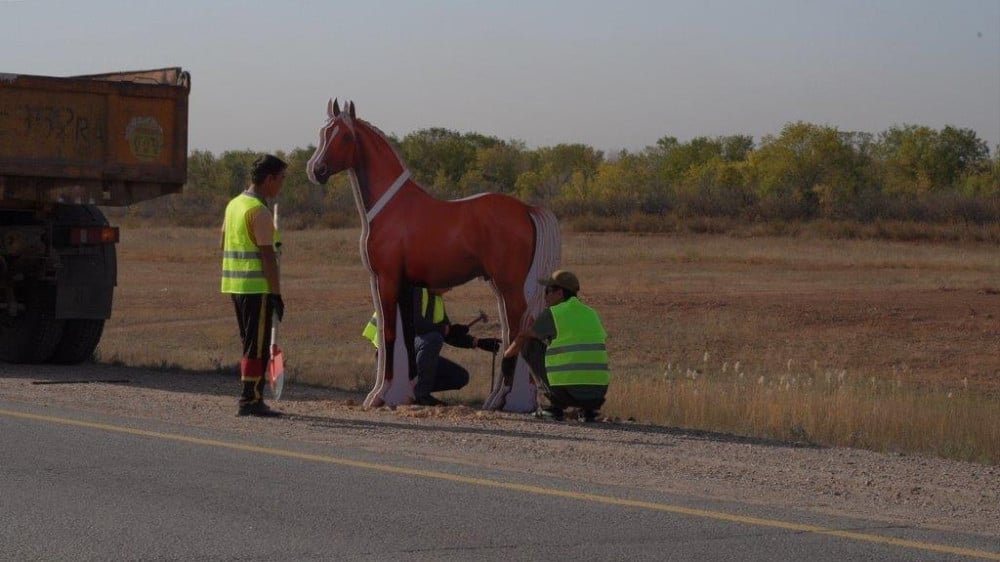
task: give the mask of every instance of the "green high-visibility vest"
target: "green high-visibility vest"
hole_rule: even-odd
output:
[[[568,300],[550,307],[556,325],[556,336],[546,350],[545,363],[548,381],[551,386],[586,385],[608,386],[609,380],[608,356],[606,349],[606,333],[596,312],[573,296]]]
[[[221,292],[241,294],[262,294],[270,292],[268,282],[264,274],[261,256],[259,249],[252,239],[247,219],[248,212],[265,205],[260,198],[244,193],[230,201],[226,208],[222,270]],[[276,249],[280,241],[280,234],[275,227],[272,243]]]
[[[366,325],[362,333],[363,337],[370,340],[375,347],[378,348],[378,342],[377,313],[375,313]]]

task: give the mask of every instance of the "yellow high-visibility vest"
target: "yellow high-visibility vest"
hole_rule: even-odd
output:
[[[247,218],[248,214],[265,204],[257,197],[243,193],[230,201],[226,208],[222,270],[221,292],[241,294],[263,294],[271,291],[264,273],[260,252],[251,235]],[[273,232],[272,244],[276,249],[280,241],[280,234],[276,227]]]
[[[370,340],[375,347],[378,348],[378,329],[377,325],[378,321],[377,313],[375,313],[366,325],[362,333],[363,337]]]
[[[437,295],[430,295],[428,289],[422,287],[421,300],[421,314],[426,317],[427,315],[429,304],[433,303],[432,313],[429,319],[434,323],[442,323],[446,318],[443,298]],[[370,340],[375,347],[378,348],[378,316],[375,312],[362,332],[362,336]]]
[[[427,288],[421,288],[421,314],[435,324],[438,324],[444,321],[446,317],[443,298],[439,295],[431,295]],[[428,317],[428,309],[429,305],[433,305],[432,314]]]

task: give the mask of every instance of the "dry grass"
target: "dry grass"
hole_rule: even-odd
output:
[[[562,261],[581,276],[583,299],[598,308],[607,326],[614,374],[606,414],[648,422],[820,443],[935,454],[990,463],[999,463],[1000,359],[997,352],[1000,297],[996,289],[1000,258],[993,245],[981,243],[941,244],[769,237],[749,238],[703,235],[565,234]],[[211,229],[154,229],[123,227],[115,310],[98,353],[100,361],[202,370],[232,370],[239,352],[230,302],[218,292],[218,233]],[[356,229],[287,232],[284,261],[284,291],[288,314],[279,336],[288,356],[288,370],[297,382],[360,390],[370,389],[373,366],[371,345],[359,336],[371,310],[368,276],[359,262]],[[476,406],[488,395],[492,357],[480,351],[449,349],[447,355],[471,368],[473,383],[449,398]],[[486,284],[475,281],[449,294],[449,312],[457,322],[472,318],[480,307],[495,316],[495,306]],[[476,332],[495,336],[499,324],[493,321]]]
[[[746,372],[739,363],[723,363],[714,371],[670,366],[659,376],[630,376],[617,378],[612,409],[632,412],[637,417],[670,426],[702,429],[784,440],[855,447],[881,451],[913,452],[992,464],[1000,463],[1000,425],[995,421],[1000,400],[965,387],[951,390],[926,388],[904,384],[901,377],[891,380],[853,376],[844,371],[791,368],[782,373],[759,374]]]

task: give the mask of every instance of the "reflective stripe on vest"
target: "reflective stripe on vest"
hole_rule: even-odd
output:
[[[366,325],[362,334],[366,339],[370,340],[375,347],[378,348],[378,332],[377,327],[378,321],[376,312]]]
[[[546,350],[545,363],[547,376],[550,386],[585,385],[607,386],[609,381],[608,357],[605,344],[606,333],[595,311],[573,297],[566,301],[550,307],[556,327],[556,337]]]
[[[244,193],[231,200],[227,206],[225,214],[225,223],[221,289],[222,293],[253,294],[269,293],[269,286],[263,270],[261,255],[250,234],[247,214],[265,205],[259,198]],[[276,249],[281,238],[278,230],[274,229],[272,244]]]

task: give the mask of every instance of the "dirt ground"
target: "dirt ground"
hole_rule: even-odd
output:
[[[114,317],[108,322],[95,365],[66,368],[0,365],[0,398],[241,432],[263,431],[276,436],[427,457],[521,473],[537,473],[603,484],[625,483],[652,490],[883,520],[897,524],[962,530],[997,537],[1000,544],[1000,467],[898,454],[803,446],[629,421],[636,401],[655,397],[621,396],[612,384],[604,413],[610,421],[594,425],[542,422],[523,415],[482,411],[474,406],[488,394],[491,364],[487,353],[454,349],[448,354],[474,372],[469,388],[442,397],[465,406],[363,410],[359,404],[372,381],[372,349],[359,335],[371,312],[367,273],[360,265],[355,230],[288,232],[285,237],[283,281],[287,314],[281,333],[293,382],[278,407],[291,415],[282,421],[235,418],[238,383],[232,371],[239,354],[231,305],[218,291],[218,233],[210,229],[123,229]],[[672,368],[722,369],[739,361],[749,375],[796,370],[817,374],[831,370],[938,389],[965,388],[995,396],[1000,390],[1000,290],[1000,252],[990,245],[909,244],[863,241],[568,234],[564,234],[563,263],[581,277],[583,299],[598,308],[608,330],[613,376],[642,376]],[[495,310],[484,282],[473,282],[449,294],[449,313],[458,321]],[[35,381],[128,379],[128,383],[39,384]],[[494,318],[479,336],[499,328]]]
[[[1000,395],[1000,251],[988,244],[913,244],[860,240],[738,239],[721,236],[682,237],[563,233],[563,264],[577,273],[582,283],[581,298],[598,310],[610,335],[608,343],[615,376],[660,374],[668,367],[716,371],[739,362],[748,376],[791,371],[816,375],[829,371],[923,385],[930,389],[967,388]],[[108,322],[98,355],[103,362],[133,365],[168,365],[197,370],[227,368],[235,363],[231,304],[218,291],[218,232],[211,229],[123,229],[114,317]],[[280,335],[294,360],[288,365],[297,381],[361,390],[371,387],[371,347],[359,334],[372,313],[369,278],[360,262],[356,230],[287,232],[282,263],[284,296],[288,314]],[[483,309],[492,319],[476,328],[477,335],[498,336],[497,308],[486,284],[477,280],[449,292],[448,312],[455,321],[468,321]],[[488,354],[450,349],[450,353],[477,375],[489,375],[491,366]],[[489,394],[489,377],[476,376],[462,399],[474,401]],[[608,400],[615,416],[630,417],[627,398],[612,394]]]
[[[94,365],[71,368],[0,365],[0,395],[4,400],[76,409],[242,433],[262,433],[276,437],[395,453],[505,471],[514,482],[520,474],[540,474],[602,485],[627,485],[648,490],[884,521],[888,524],[949,529],[995,537],[1000,551],[1000,468],[953,461],[844,449],[806,447],[719,434],[614,421],[592,424],[540,421],[521,414],[487,412],[465,406],[384,408],[366,411],[357,405],[363,394],[297,385],[288,386],[282,400],[271,403],[288,414],[283,420],[235,417],[237,385],[228,375]],[[84,380],[123,381],[115,383],[71,383]]]

